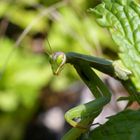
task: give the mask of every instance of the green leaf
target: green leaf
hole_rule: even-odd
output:
[[[108,117],[109,121],[108,120],[105,124],[98,127],[92,131],[90,132],[88,140],[106,140],[122,140],[126,139],[131,140],[138,140],[140,137],[140,119],[140,110],[135,111],[131,110],[126,110],[114,116]]]
[[[139,85],[140,79],[139,80],[140,74],[140,69],[139,71],[140,63],[140,37],[140,6],[132,0],[103,0],[103,2],[93,9],[91,9],[95,14],[97,18],[97,22],[102,26],[108,28],[114,41],[118,46],[119,52],[119,56],[126,67],[133,73],[132,78],[133,81],[138,89],[140,89],[140,83]]]

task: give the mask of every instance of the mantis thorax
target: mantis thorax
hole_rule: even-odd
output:
[[[66,55],[62,52],[57,52],[53,53],[50,57],[50,62],[52,69],[54,75],[58,75],[62,70],[64,65],[66,62]]]

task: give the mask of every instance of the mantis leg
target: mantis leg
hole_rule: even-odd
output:
[[[90,128],[90,126],[95,118],[100,114],[104,106],[105,105],[110,101],[111,95],[111,94],[107,88],[104,84],[99,78],[96,74],[90,67],[87,63],[85,63],[81,62],[77,64],[73,64],[77,72],[86,85],[88,86],[94,96],[95,96],[96,100],[90,102],[82,105],[80,105],[70,110],[65,114],[65,118],[69,124],[76,128],[72,128],[62,139],[63,140],[76,140],[82,134]],[[79,121],[78,122],[73,119],[79,119]]]
[[[87,123],[92,123],[93,119],[97,117],[100,113],[102,110],[104,105],[107,104],[107,98],[103,97],[100,98],[95,100],[87,103],[85,104],[83,104],[73,108],[66,112],[65,117],[65,118],[69,124],[73,126],[74,127],[82,129],[88,129],[90,125]],[[86,120],[85,121],[84,123],[79,122],[82,120]],[[76,120],[75,120],[73,119],[79,119],[78,123]]]
[[[104,104],[106,104],[106,98],[102,97],[98,99],[85,104],[80,105],[74,108],[73,108],[66,112],[65,117],[65,118],[68,122],[70,124],[74,127],[70,131],[66,133],[62,139],[63,140],[77,140],[77,138],[78,138],[84,133],[89,130],[90,127],[95,118],[99,115],[103,108]],[[77,122],[72,119],[81,119]]]
[[[72,64],[79,61],[80,62],[88,63],[90,67],[92,67],[98,70],[115,78],[121,80],[125,80],[129,79],[130,74],[131,76],[131,71],[129,71],[129,70],[125,68],[121,62],[122,61],[115,60],[117,61],[113,61],[102,58],[97,57],[93,56],[86,55],[72,52],[68,52],[66,55],[67,59],[67,63],[71,63]]]

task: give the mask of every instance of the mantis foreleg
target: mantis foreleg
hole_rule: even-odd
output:
[[[96,100],[90,102],[82,105],[80,105],[68,111],[65,115],[65,119],[74,127],[76,127],[76,129],[74,128],[64,136],[62,140],[71,140],[69,139],[75,140],[83,133],[90,128],[90,126],[93,121],[101,112],[104,106],[105,105],[110,101],[111,95],[111,94],[107,88],[104,84],[99,78],[96,74],[90,67],[87,63],[79,62],[78,63],[79,64],[73,64],[76,70],[79,75],[89,88],[94,96],[95,96]],[[81,120],[78,122],[77,122],[73,120],[77,118]],[[77,132],[75,136],[75,131]],[[77,63],[76,61],[74,62]],[[80,130],[77,130],[78,129]]]

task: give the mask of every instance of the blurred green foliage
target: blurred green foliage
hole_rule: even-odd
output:
[[[47,62],[45,64],[45,58],[44,58],[40,55],[36,55],[32,53],[29,53],[19,49],[17,49],[15,53],[14,51],[14,56],[10,58],[9,62],[2,76],[0,83],[1,94],[0,95],[0,106],[1,110],[6,111],[14,111],[19,108],[17,107],[21,104],[27,108],[29,108],[33,106],[35,101],[36,101],[37,95],[38,90],[46,83],[49,81],[51,73],[50,69],[48,69],[49,66]],[[2,67],[6,61],[6,60],[12,47],[14,42],[8,39],[8,38],[4,38],[0,40],[0,46],[1,46],[0,50],[1,54],[0,57],[3,62],[3,65],[0,66]]]
[[[113,52],[115,53],[116,49],[114,43],[111,39],[109,34],[106,30],[99,27],[96,23],[93,15],[88,12],[88,8],[96,5],[101,2],[98,0],[63,0],[46,0],[1,0],[0,3],[0,68],[1,72],[0,87],[0,140],[18,140],[22,138],[23,129],[26,123],[32,115],[37,108],[37,104],[41,89],[49,84],[54,90],[60,90],[65,89],[74,81],[78,79],[74,70],[69,66],[65,66],[69,68],[64,69],[63,73],[56,79],[52,74],[51,69],[47,58],[41,53],[36,50],[36,45],[33,43],[41,39],[42,46],[37,44],[37,49],[39,49],[43,46],[49,54],[55,51],[65,51],[63,52],[73,51],[93,55],[97,55],[110,57],[109,51]],[[17,48],[13,49],[19,37],[25,29],[27,33],[22,40]],[[46,39],[47,37],[52,47],[52,49],[49,47]],[[6,68],[3,73],[3,68],[6,63]],[[12,55],[9,55],[12,49]],[[10,58],[7,64],[8,56]],[[106,54],[103,53],[106,52],[108,53]]]

